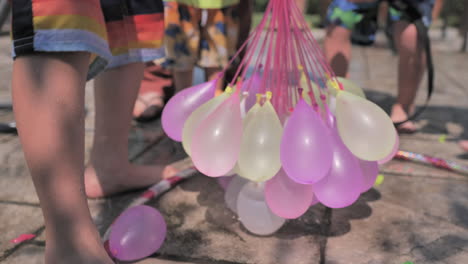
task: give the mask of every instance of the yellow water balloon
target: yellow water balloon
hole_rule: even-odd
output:
[[[336,103],[336,117],[339,134],[344,143],[353,154],[362,160],[373,161],[378,161],[387,157],[392,151],[395,145],[397,135],[392,121],[388,115],[377,105],[367,100],[346,91],[339,91]]]
[[[306,74],[302,71],[300,83],[300,88],[304,89],[303,90],[303,97],[306,102],[310,105],[312,106],[312,101],[311,97],[313,96],[319,107],[319,108],[324,110],[324,102],[322,98],[321,100],[321,95],[325,96],[325,100],[327,104],[328,105],[330,101],[329,94],[328,96],[328,91],[321,89],[316,83],[311,80],[307,78]],[[297,102],[293,103],[296,104]],[[310,88],[311,86],[312,90]]]
[[[257,96],[257,101],[255,105],[248,111],[243,121],[243,127],[245,128],[252,120],[256,115],[259,109],[261,109],[260,100],[261,102],[261,94],[260,94],[258,95]]]
[[[251,119],[244,128],[244,131],[238,163],[241,176],[255,182],[263,182],[272,178],[277,174],[281,167],[280,152],[280,146],[283,128],[279,119],[270,101],[271,100],[267,100],[264,105],[257,110],[251,117]]]
[[[229,97],[232,93],[232,89],[228,87],[224,93],[210,100],[195,110],[189,117],[185,123],[183,128],[182,137],[182,141],[183,147],[186,152],[190,157],[191,153],[191,144],[193,135],[196,129],[200,123]]]
[[[344,91],[348,92],[363,98],[366,98],[365,94],[362,88],[355,83],[348,79],[341,77],[337,77],[333,79],[329,78],[327,82],[327,85],[331,94],[331,95],[336,96],[340,89],[338,82],[342,85]]]

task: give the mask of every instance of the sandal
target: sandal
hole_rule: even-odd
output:
[[[0,133],[13,134],[17,134],[17,130],[15,121],[10,123],[0,123]]]
[[[135,103],[134,110],[134,119],[138,122],[145,123],[153,121],[159,117],[162,113],[164,105],[164,101],[161,94],[154,92],[148,92],[143,94],[139,94]]]
[[[145,123],[153,121],[157,119],[161,116],[165,103],[174,92],[173,80],[170,71],[164,69],[160,66],[156,65],[152,62],[146,64],[144,73],[144,77],[141,83],[137,100],[136,100],[133,112],[134,119],[138,122]]]
[[[413,134],[417,132],[418,130],[418,129],[414,123],[415,122],[409,121],[402,123],[396,123],[395,125],[396,129],[399,134]]]

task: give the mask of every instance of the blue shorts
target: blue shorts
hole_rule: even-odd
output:
[[[371,2],[359,3],[354,3],[347,0],[333,0],[328,9],[327,20],[327,24],[337,25],[354,31],[359,25],[359,34],[363,35],[371,41],[373,41],[375,33],[377,30],[377,21],[378,7],[383,0],[376,0]],[[422,16],[422,20],[427,27],[432,23],[432,11],[435,0],[405,0],[408,2],[412,2]],[[389,11],[389,21],[392,22],[403,20],[411,22],[409,15],[390,6]],[[393,2],[392,0],[388,2]]]

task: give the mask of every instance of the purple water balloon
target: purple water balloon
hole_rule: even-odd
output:
[[[295,219],[303,215],[308,210],[312,203],[314,196],[311,185],[305,185],[297,183],[289,178],[282,168],[276,175],[275,177],[268,181],[265,186],[265,198],[268,205],[272,212],[278,216],[288,219]]]
[[[373,186],[377,178],[379,171],[379,169],[378,162],[374,161],[371,161],[359,160],[360,166],[362,172],[363,180],[362,190],[361,192],[363,193],[371,189]]]
[[[399,141],[399,137],[397,133],[396,135],[396,141],[393,149],[390,155],[389,155],[385,158],[382,160],[378,161],[378,164],[381,165],[386,163],[392,160],[397,153],[399,149],[400,142]]]
[[[286,174],[295,181],[302,184],[311,184],[319,181],[326,176],[331,167],[333,154],[330,148],[331,141],[329,132],[323,121],[320,119],[319,114],[312,109],[303,99],[301,99],[286,123],[283,134],[281,145],[281,161]]]
[[[313,206],[320,203],[320,202],[317,198],[315,194],[314,193],[313,199],[310,206]]]
[[[346,207],[354,203],[359,197],[363,188],[363,178],[358,159],[352,154],[344,144],[335,129],[331,129],[331,143],[329,147],[333,153],[333,163],[327,176],[313,185],[313,190],[318,200],[325,205],[332,208],[341,208]]]
[[[232,180],[234,176],[225,176],[217,178],[217,180],[218,184],[222,187],[225,192],[226,190],[229,185],[229,184]]]
[[[156,252],[162,245],[165,239],[167,230],[166,224],[161,214],[155,209],[145,205],[132,207],[123,212],[116,220],[112,226],[109,239],[109,245],[111,256],[123,261],[131,261],[144,258]]]
[[[164,108],[161,119],[163,128],[167,135],[174,140],[180,142],[182,139],[182,133],[185,122],[193,111],[214,97],[217,79],[185,89],[178,93],[168,102]]]

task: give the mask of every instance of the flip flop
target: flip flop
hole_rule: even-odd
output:
[[[0,123],[0,133],[11,134],[17,134],[17,130],[15,121],[10,123]]]
[[[8,103],[0,103],[0,110],[12,110],[12,104]]]
[[[155,120],[161,116],[164,105],[164,101],[160,94],[153,92],[147,92],[147,93],[139,95],[135,104],[135,108],[137,108],[137,104],[143,105],[143,110],[139,115],[133,116],[135,121],[143,123],[147,123]]]
[[[400,123],[394,123],[395,126],[398,133],[401,134],[413,134],[417,132],[418,130],[418,129],[415,124],[411,121],[406,121],[408,122]]]
[[[147,63],[144,72],[144,77],[140,85],[139,92],[134,108],[134,115],[133,119],[138,122],[145,123],[153,121],[157,119],[161,116],[164,105],[173,93],[173,82],[171,72],[153,63]]]

